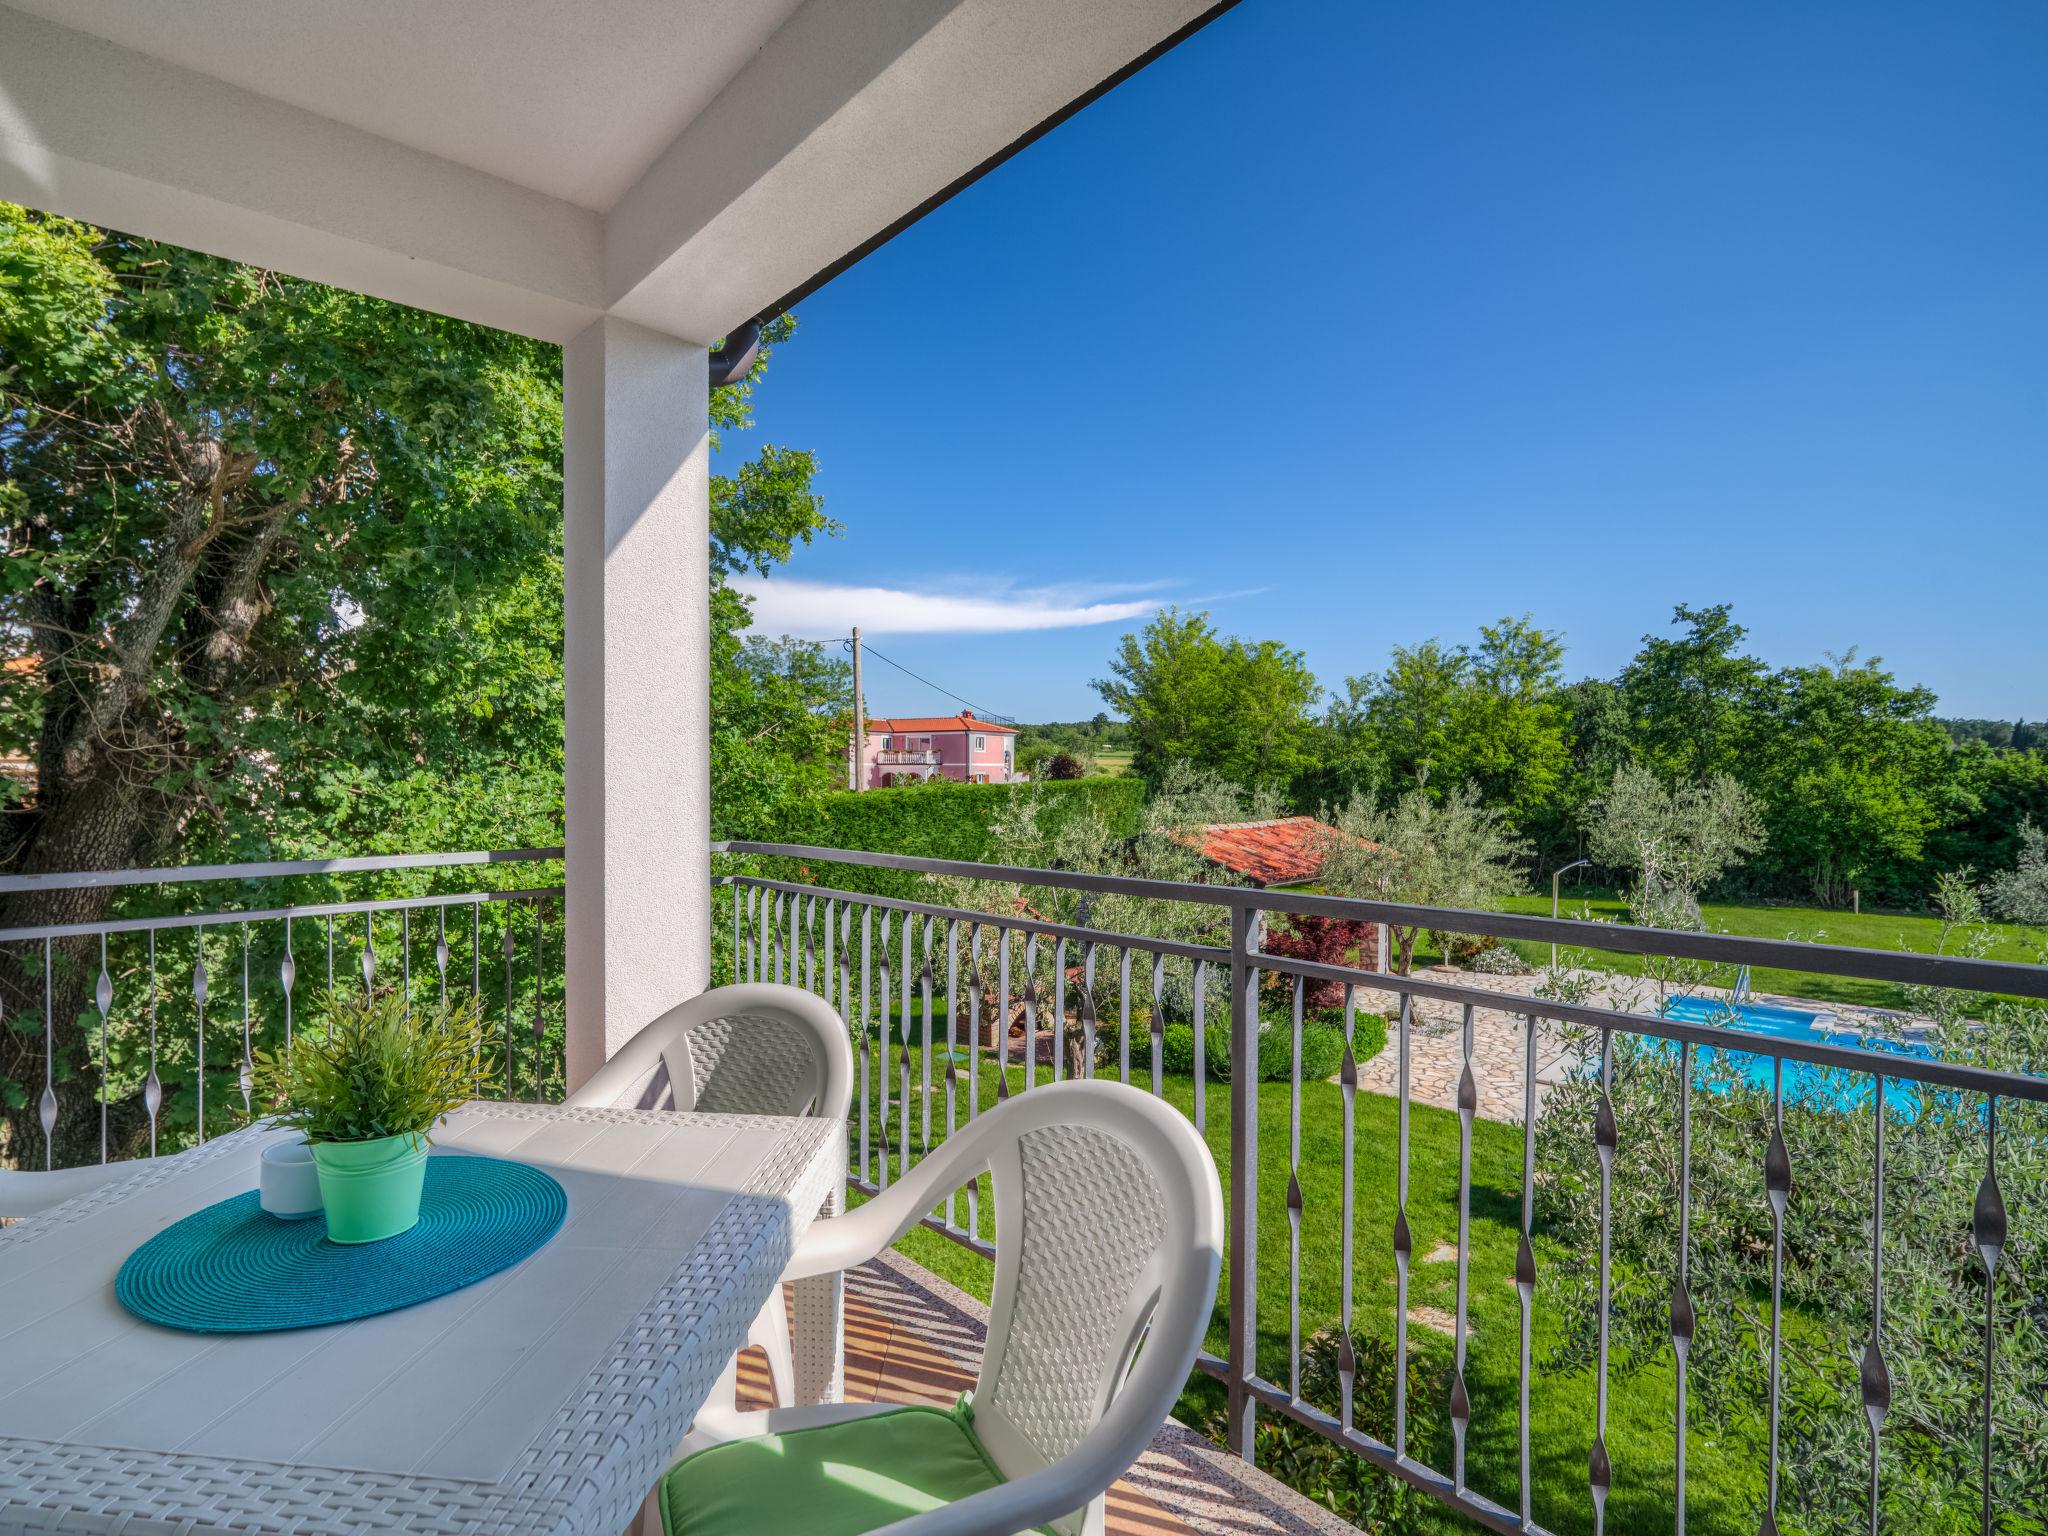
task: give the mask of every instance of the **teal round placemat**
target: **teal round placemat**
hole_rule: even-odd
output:
[[[209,1206],[164,1230],[130,1254],[116,1278],[117,1297],[131,1313],[162,1326],[205,1334],[282,1330],[336,1323],[403,1308],[470,1285],[529,1256],[558,1231],[566,1214],[566,1194],[552,1176],[524,1164],[470,1155],[433,1155],[427,1161],[419,1223],[408,1232],[384,1241],[353,1245],[330,1243],[320,1218],[286,1222],[262,1213],[255,1190]]]

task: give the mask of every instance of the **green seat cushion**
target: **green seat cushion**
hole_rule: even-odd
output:
[[[971,1411],[964,1403],[953,1411],[917,1406],[783,1434],[770,1434],[706,1448],[672,1467],[659,1486],[659,1504],[666,1536],[857,1536],[1000,1485],[1004,1479],[971,1431]]]

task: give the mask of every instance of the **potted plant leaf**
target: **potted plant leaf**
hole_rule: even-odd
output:
[[[446,1114],[471,1099],[483,1068],[486,1041],[481,1000],[470,996],[431,1010],[410,1008],[402,994],[387,991],[366,997],[334,993],[325,1028],[303,1028],[284,1050],[257,1054],[257,1084],[279,1125],[303,1131],[317,1169],[329,1240],[339,1243],[371,1243],[406,1232],[418,1222],[429,1130]]]

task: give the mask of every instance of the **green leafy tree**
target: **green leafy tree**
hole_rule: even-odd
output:
[[[1517,886],[1516,861],[1526,856],[1527,846],[1511,834],[1503,811],[1484,804],[1470,784],[1437,801],[1420,784],[1386,808],[1358,799],[1336,814],[1332,826],[1316,840],[1322,861],[1319,883],[1334,893],[1380,901],[1451,908],[1486,909]],[[1394,970],[1410,973],[1419,929],[1396,926],[1391,928]]]
[[[1717,772],[1738,772],[1754,751],[1751,729],[1768,672],[1761,661],[1739,652],[1747,631],[1732,619],[1732,606],[1725,603],[1696,609],[1682,603],[1674,609],[1673,624],[1686,627],[1677,638],[1646,634],[1639,652],[1618,679],[1631,718],[1633,746],[1663,777],[1698,782]]]
[[[1473,785],[1484,800],[1502,810],[1510,826],[1519,829],[1533,822],[1559,792],[1572,760],[1566,733],[1570,717],[1561,682],[1563,636],[1537,628],[1526,615],[1481,627],[1478,645],[1449,647],[1434,638],[1414,647],[1397,647],[1384,674],[1347,679],[1345,696],[1329,715],[1330,747],[1372,768],[1392,784]],[[1366,773],[1353,771],[1354,788],[1374,788]]]
[[[1645,765],[1630,762],[1617,769],[1605,793],[1588,807],[1588,845],[1592,858],[1608,867],[1633,871],[1642,900],[1638,920],[1657,926],[1690,929],[1699,927],[1698,896],[1707,886],[1765,845],[1765,831],[1754,797],[1731,777],[1717,773],[1702,783],[1667,786]]]
[[[1300,654],[1274,641],[1251,642],[1218,636],[1206,616],[1162,609],[1140,634],[1125,635],[1111,664],[1112,677],[1093,684],[1106,703],[1129,720],[1134,748],[1133,770],[1153,785],[1162,785],[1173,763],[1186,763],[1246,789],[1285,787],[1312,763],[1313,709],[1321,690]]]
[[[1845,905],[1853,888],[1895,897],[1912,895],[1924,882],[1922,859],[1954,754],[1945,731],[1930,717],[1935,697],[1928,689],[1900,686],[1876,657],[1863,662],[1853,650],[1827,664],[1786,668],[1771,679],[1769,712],[1757,732],[1750,770],[1771,839],[1773,862],[1784,877],[1804,881],[1822,901]]]
[[[29,756],[34,780],[0,790],[0,868],[27,873],[297,853],[554,842],[562,835],[561,385],[559,349],[496,331],[10,205],[0,205],[0,676],[0,750]],[[810,455],[771,447],[713,485],[713,574],[772,564],[827,525],[812,489]],[[97,1155],[96,1078],[78,1018],[85,1001],[86,957],[60,944],[52,984],[60,1132],[59,1163]],[[22,1085],[44,1078],[44,1035],[25,1027],[0,1035],[1,1152],[39,1160],[42,1131]],[[93,890],[0,896],[0,926],[98,919],[113,897]],[[40,957],[0,954],[0,1012],[12,1024],[41,1015]],[[713,396],[713,424],[726,432],[750,425],[750,385]],[[721,585],[716,627],[727,640],[745,625],[745,605]],[[143,1119],[131,1097],[112,1107],[116,1141]],[[184,1065],[165,1062],[167,1103],[180,1104]],[[745,647],[726,645],[722,665],[744,667]]]

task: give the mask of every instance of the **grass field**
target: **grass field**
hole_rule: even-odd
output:
[[[1469,1297],[1471,1332],[1467,1385],[1474,1406],[1467,1467],[1471,1486],[1512,1508],[1519,1504],[1517,1394],[1520,1307],[1511,1278],[1520,1221],[1522,1136],[1519,1127],[1478,1121],[1474,1133]],[[1561,1534],[1593,1529],[1586,1477],[1595,1405],[1592,1376],[1544,1370],[1554,1333],[1539,1301],[1532,1348],[1539,1367],[1532,1383],[1533,1511],[1536,1521]],[[1611,1385],[1609,1447],[1616,1473],[1605,1529],[1618,1534],[1670,1531],[1673,1486],[1672,1380],[1668,1365],[1652,1363]],[[1356,1111],[1354,1280],[1356,1326],[1391,1339],[1395,1308],[1394,1223],[1397,1104],[1388,1097],[1360,1093]],[[1342,1155],[1340,1090],[1328,1083],[1304,1084],[1300,1176],[1305,1198],[1301,1267],[1302,1339],[1339,1317]],[[1454,1114],[1419,1106],[1412,1111],[1409,1215],[1416,1258],[1409,1306],[1454,1313],[1459,1131]],[[1273,1082],[1260,1091],[1258,1365],[1266,1379],[1287,1384],[1289,1358],[1288,1263],[1289,1089]],[[1748,1447],[1728,1448],[1697,1432],[1689,1437],[1688,1524],[1698,1536],[1752,1536],[1761,1478]],[[986,1299],[991,1265],[938,1233],[916,1230],[897,1245],[905,1254]],[[1209,1084],[1207,1140],[1227,1189],[1230,1134],[1227,1087]],[[1182,1401],[1181,1417],[1200,1426],[1221,1408],[1221,1385],[1198,1375]],[[1539,1267],[1582,1264],[1537,1234]],[[1186,1113],[1193,1101],[1190,1079],[1168,1078],[1165,1095]],[[1219,1305],[1208,1347],[1223,1353],[1225,1320]],[[995,1071],[983,1068],[982,1103],[994,1103]],[[934,1135],[944,1134],[943,1087],[934,1100]],[[1411,1321],[1410,1338],[1418,1350],[1431,1337],[1425,1325]],[[1446,1534],[1471,1527],[1447,1511],[1440,1520]],[[1022,1089],[1022,1068],[1009,1071],[1012,1093]],[[894,1144],[899,1128],[893,1108],[888,1140]],[[921,1117],[922,1099],[913,1092],[912,1113]],[[921,1059],[912,1052],[913,1076],[921,1078]],[[986,1234],[991,1202],[980,1203]]]
[[[1934,917],[1850,912],[1807,907],[1708,904],[1702,910],[1709,925],[1734,935],[1773,939],[1797,939],[1843,946],[1933,953],[1939,941],[1940,923]],[[1752,990],[1826,1001],[1884,1007],[1901,1007],[1905,1000],[1900,988],[1890,983],[1762,968],[1752,972]],[[1618,892],[1588,889],[1564,892],[1560,914],[1569,917],[1585,914],[1626,923],[1626,904]],[[2012,961],[2038,960],[2039,939],[2011,925],[1993,925],[1999,940],[1987,958]],[[1548,917],[1550,897],[1534,894],[1509,898],[1500,905],[1504,911]],[[1602,963],[1633,975],[1641,969],[1638,958],[1597,950]],[[1547,960],[1547,946],[1518,944],[1525,957],[1540,965]]]
[[[1127,749],[1096,750],[1091,754],[1093,774],[1097,776],[1124,776],[1131,771],[1133,753]]]

